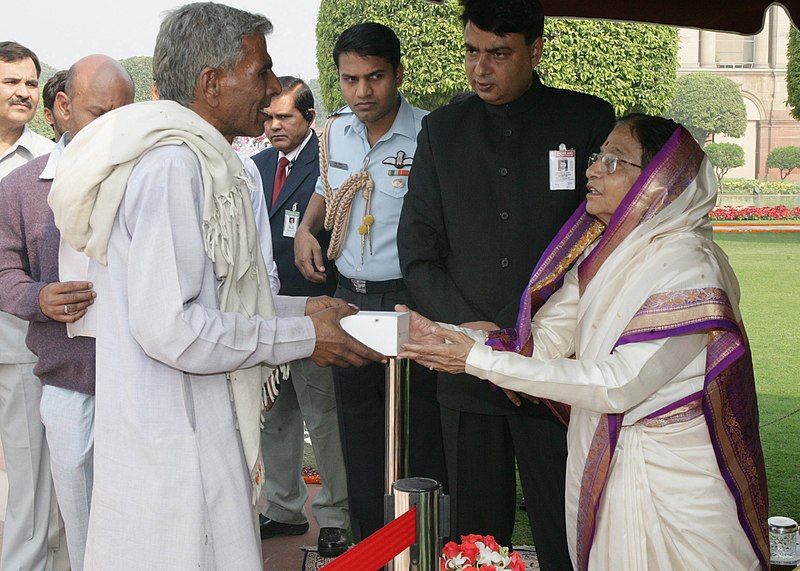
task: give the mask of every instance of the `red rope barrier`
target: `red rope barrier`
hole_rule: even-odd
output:
[[[416,519],[417,509],[414,505],[410,510],[360,542],[356,546],[323,567],[322,571],[368,571],[380,569],[401,552],[416,542]]]

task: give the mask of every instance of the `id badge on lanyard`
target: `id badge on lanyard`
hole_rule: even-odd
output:
[[[300,221],[300,213],[298,209],[298,203],[296,201],[290,209],[286,209],[284,215],[283,236],[286,237],[294,238]]]
[[[558,150],[553,150],[549,151],[549,174],[550,190],[575,190],[576,186],[576,150],[567,150],[565,144],[560,144]]]

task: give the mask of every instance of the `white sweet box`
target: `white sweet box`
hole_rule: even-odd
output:
[[[347,333],[374,350],[388,357],[396,357],[402,350],[402,345],[408,342],[409,334],[409,313],[405,313],[386,311],[359,311],[359,313],[341,319],[340,324]]]

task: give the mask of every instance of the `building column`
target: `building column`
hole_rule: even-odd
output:
[[[686,68],[699,68],[700,31],[696,29],[679,28],[679,38],[680,46],[678,54],[679,56],[679,67]]]
[[[716,32],[712,31],[702,30],[700,32],[700,48],[699,52],[700,66],[702,68],[716,68]]]
[[[769,16],[769,12],[767,12],[767,16],[765,20],[763,28],[760,33],[754,36],[753,68],[766,68],[770,67],[769,62],[769,37],[771,28],[770,23],[771,19]]]

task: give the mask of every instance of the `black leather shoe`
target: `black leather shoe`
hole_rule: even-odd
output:
[[[320,533],[317,545],[319,555],[327,558],[336,557],[344,553],[348,548],[348,539],[346,530],[338,528],[326,527],[320,528]]]
[[[260,529],[260,535],[262,540],[278,536],[294,536],[301,535],[307,532],[309,528],[309,523],[307,522],[300,524],[293,524],[283,523],[261,516],[259,517]]]

